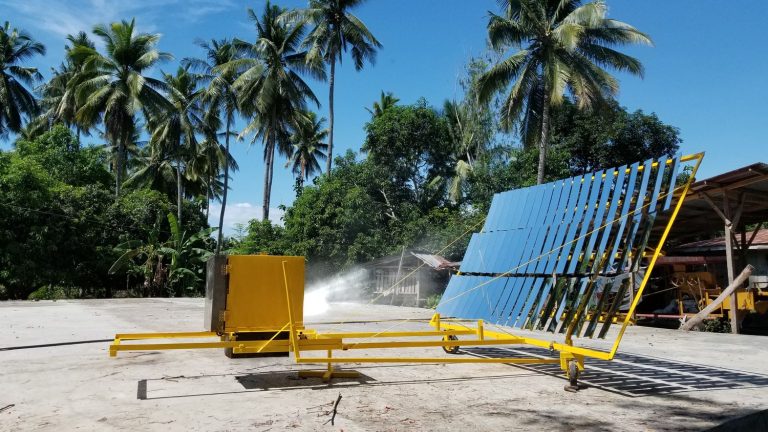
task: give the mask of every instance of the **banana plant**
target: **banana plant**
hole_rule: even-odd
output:
[[[194,234],[188,236],[186,231],[182,231],[177,218],[173,213],[168,213],[168,220],[172,234],[169,239],[160,250],[162,254],[170,259],[170,264],[168,277],[169,283],[169,294],[177,296],[195,293],[195,287],[202,279],[205,261],[212,255],[212,251],[196,247],[218,229],[216,227],[204,229]]]
[[[212,254],[209,250],[199,247],[218,228],[207,228],[191,235],[181,229],[179,222],[174,213],[168,213],[167,218],[170,229],[170,237],[165,241],[160,241],[162,218],[158,219],[146,240],[131,240],[118,245],[115,249],[122,253],[109,270],[110,275],[124,270],[129,274],[138,274],[144,277],[144,295],[156,295],[163,289],[170,296],[193,295],[197,293],[197,288],[203,279],[204,264]]]

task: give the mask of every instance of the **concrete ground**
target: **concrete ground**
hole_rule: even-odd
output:
[[[288,357],[227,359],[220,350],[145,352],[121,352],[117,358],[108,358],[108,340],[117,332],[202,330],[203,299],[123,299],[105,300],[0,303],[0,430],[203,430],[208,431],[253,430],[257,431],[302,430],[384,431],[427,430],[704,430],[728,419],[768,409],[768,340],[763,337],[694,333],[631,326],[624,338],[618,357],[612,362],[589,361],[583,380],[589,386],[578,393],[563,392],[565,382],[556,367],[538,366],[527,368],[497,364],[350,365],[364,375],[358,380],[338,380],[326,385],[318,379],[298,379],[295,371],[312,367],[297,365]],[[429,318],[431,311],[421,309],[343,304],[332,306],[333,314],[306,318],[307,326],[321,330],[380,330],[396,323],[311,324],[331,320],[360,321]],[[546,351],[519,347],[473,349],[473,355],[549,355]],[[438,347],[387,352],[387,356],[444,356]],[[334,427],[328,423],[332,402],[342,394]],[[396,328],[418,328],[426,326],[409,320]]]

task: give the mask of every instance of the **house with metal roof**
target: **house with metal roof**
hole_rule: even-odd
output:
[[[450,261],[441,256],[418,250],[403,249],[400,253],[385,256],[368,263],[364,267],[368,271],[369,283],[375,303],[408,306],[424,306],[429,297],[443,292],[451,274],[456,271],[461,263]]]

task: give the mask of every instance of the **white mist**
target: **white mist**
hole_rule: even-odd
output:
[[[361,268],[354,268],[334,276],[311,284],[305,289],[304,300],[304,317],[320,315],[328,311],[330,307],[329,302],[349,302],[359,300],[364,294],[365,286],[368,276],[367,271]]]

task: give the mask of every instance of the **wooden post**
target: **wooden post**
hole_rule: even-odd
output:
[[[390,300],[390,305],[394,304],[393,303],[394,298],[398,288],[397,287],[401,285],[400,282],[400,276],[404,257],[405,251],[405,246],[403,246],[402,249],[397,271],[395,278],[395,282],[392,293],[392,296]],[[418,304],[415,306],[418,307]]]
[[[682,330],[690,330],[698,325],[730,295],[732,296],[736,289],[742,286],[751,274],[754,269],[752,265],[747,265],[739,275],[715,300],[693,317],[682,324],[680,328]]]
[[[711,198],[705,193],[699,194],[721,218],[724,223],[724,232],[727,273],[729,286],[733,283],[734,279],[733,246],[733,230],[739,219],[743,210],[744,197],[743,193],[739,198],[739,208],[736,215],[735,220],[732,219],[730,203],[727,190],[723,189],[723,212],[719,209]],[[729,313],[732,333],[738,334],[738,313],[736,297],[736,293],[732,292],[730,299],[730,309]]]
[[[731,219],[731,208],[728,194],[724,189],[723,194],[723,207],[725,218],[724,230],[725,246],[727,270],[727,274],[729,286],[733,284],[734,280],[734,276],[733,237],[733,225]],[[737,296],[734,289],[730,295],[730,306],[729,315],[731,326],[731,331],[734,335],[739,333],[738,322],[738,309]]]

